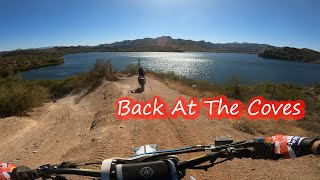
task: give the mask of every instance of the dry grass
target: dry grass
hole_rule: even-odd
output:
[[[301,128],[298,125],[299,122],[295,121],[287,121],[283,120],[275,121],[271,119],[269,120],[263,120],[251,121],[244,117],[237,121],[234,121],[233,124],[234,128],[243,132],[254,135],[260,135],[269,136],[277,134],[287,134],[292,135],[297,134],[302,136],[306,136],[311,135],[314,133],[312,131],[308,131]]]
[[[211,97],[219,95],[217,92],[211,91],[202,91],[196,88],[194,88],[191,86],[184,84],[180,82],[174,81],[163,80],[159,78],[154,74],[147,75],[162,82],[168,86],[169,88],[174,90],[184,95],[200,98],[207,97]]]

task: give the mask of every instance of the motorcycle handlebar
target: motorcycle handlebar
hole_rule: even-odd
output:
[[[194,159],[183,161],[175,161],[175,168],[177,172],[182,172],[188,169],[207,169],[215,164],[215,160],[218,158],[224,158],[227,160],[234,158],[246,158],[250,157],[254,159],[260,158],[265,159],[277,159],[275,158],[268,158],[273,156],[264,155],[267,154],[273,153],[273,150],[270,151],[265,149],[272,147],[272,143],[266,142],[261,141],[249,140],[246,145],[240,147],[236,147],[227,149],[221,149]],[[68,174],[84,176],[97,177],[101,177],[101,171],[77,169],[76,167],[66,164],[61,164],[65,166],[55,166],[58,168],[53,168],[51,174],[58,175]],[[44,174],[41,169],[32,170],[24,166],[19,166],[13,170],[12,174],[13,180],[30,179],[42,178],[42,175],[47,175],[44,170]],[[304,152],[303,155],[312,154],[320,155],[320,140],[316,138],[307,138],[304,143],[301,147]],[[124,172],[138,171],[139,167],[142,167],[143,164],[148,164],[148,162],[135,162],[137,163],[122,164],[125,171]],[[152,164],[155,167],[159,165],[165,166],[164,162],[160,163],[160,162],[164,160],[153,161],[159,163]],[[199,166],[197,165],[210,161],[211,165]],[[262,154],[262,156],[255,158],[253,156],[253,154],[257,155]],[[189,152],[193,152],[192,150]],[[171,168],[174,166],[170,166]]]

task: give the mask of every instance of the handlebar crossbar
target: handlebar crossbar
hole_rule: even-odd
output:
[[[130,180],[134,177],[136,179],[142,178],[139,174],[152,177],[151,176],[154,172],[159,179],[167,179],[173,177],[179,177],[176,179],[180,179],[185,175],[186,169],[202,169],[206,170],[216,164],[221,163],[234,158],[270,159],[278,159],[283,157],[283,155],[274,152],[275,145],[265,139],[251,139],[253,140],[242,141],[228,144],[224,144],[217,146],[211,144],[209,145],[205,145],[189,146],[175,149],[150,152],[133,156],[130,158],[114,158],[103,161],[102,163],[102,167],[110,167],[108,168],[102,168],[101,170],[79,169],[78,166],[84,166],[98,163],[99,162],[90,163],[76,164],[65,162],[58,165],[47,165],[41,166],[37,169],[33,170],[24,166],[19,166],[13,170],[12,174],[15,174],[16,177],[21,177],[18,175],[23,175],[28,176],[31,172],[35,178],[50,178],[59,177],[65,174],[72,175],[77,175],[90,177],[101,178],[103,173],[102,172],[108,171],[110,175],[111,175],[118,179],[119,173]],[[297,157],[310,154],[320,154],[320,141],[318,137],[316,138],[302,138],[299,142],[298,146],[289,146],[296,149],[299,153]],[[175,155],[187,153],[199,152],[203,152],[205,151],[210,151],[210,152],[199,157],[188,160],[182,161]],[[103,163],[108,161],[111,165],[105,166]],[[223,160],[215,162],[218,158],[222,158]],[[210,162],[210,164],[204,165],[202,164],[206,162]],[[293,140],[300,139],[298,138],[292,137]],[[295,142],[290,140],[290,144]],[[14,180],[20,180],[19,178]]]
[[[59,174],[68,174],[77,175],[93,177],[101,177],[101,171],[99,170],[88,170],[84,169],[70,168],[58,168],[54,170],[54,173]]]

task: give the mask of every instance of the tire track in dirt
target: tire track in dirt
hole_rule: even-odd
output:
[[[110,132],[108,132],[98,145],[98,151],[95,155],[94,159],[96,159],[98,161],[102,161],[107,158],[108,155],[112,154],[110,143]]]
[[[131,139],[134,147],[138,147],[142,145],[147,144],[154,143],[155,138],[160,136],[159,132],[156,128],[157,125],[153,122],[146,120],[132,119],[134,120],[129,120],[134,123],[134,128],[133,126],[132,133],[133,135]],[[151,99],[151,95],[153,91],[153,90],[149,82],[148,82],[145,87],[145,91],[142,93],[133,93],[132,92],[131,97],[137,101],[145,101]],[[130,83],[132,88],[133,87],[135,82],[133,81],[129,81],[131,82],[124,82],[126,83]]]
[[[168,117],[165,121],[165,123],[172,127],[172,132],[176,137],[179,142],[184,146],[187,146],[191,143],[186,140],[190,139],[189,137],[189,133],[191,132],[185,133],[183,133],[183,129],[181,129],[181,124],[178,125],[176,121],[180,121],[178,120],[173,120],[169,118]],[[153,90],[152,86],[150,86],[151,94],[154,96],[161,94],[163,93],[159,91],[161,90],[159,89]],[[165,84],[160,84],[163,85]],[[184,131],[186,131],[185,129]]]
[[[182,143],[183,146],[187,146],[190,145],[190,142],[186,142],[188,141],[186,140],[190,138],[187,138],[187,134],[183,134],[181,130],[180,129],[173,121],[176,121],[174,120],[169,119],[171,118],[167,118],[166,122],[170,122],[169,123],[173,128],[174,131],[173,131],[178,140]]]
[[[138,126],[140,126],[140,122],[139,124],[138,120],[133,120],[134,122],[134,127],[132,131],[133,136],[131,137],[132,143],[134,147],[137,146],[138,146],[138,140],[141,139],[141,127]]]
[[[208,120],[202,117],[200,123],[198,119],[196,120],[183,120],[179,118],[175,120],[168,118],[162,123],[155,124],[157,127],[161,128],[162,132],[166,133],[166,139],[171,140],[160,144],[164,144],[165,149],[173,148],[177,148],[183,146],[187,146],[206,143],[205,144],[212,142],[212,138],[209,133],[203,133],[205,132],[218,133],[217,130],[218,127],[214,127],[214,125]],[[188,175],[191,175],[199,179],[212,179],[227,178],[226,174],[219,172],[211,172],[210,174],[207,172],[198,170],[188,171],[188,172],[187,176],[183,179],[189,179]],[[152,86],[158,88],[152,88],[150,85],[150,92],[151,96],[160,95],[169,103],[173,103],[178,96],[179,95],[172,94],[169,97],[168,94],[161,91],[162,88],[159,86]],[[189,160],[190,156],[195,157],[200,154],[185,154],[180,156],[180,158]],[[212,129],[211,132],[207,130]],[[207,137],[203,139],[203,136]]]
[[[141,129],[142,129],[140,125],[141,122],[137,122],[139,121],[137,119],[131,120],[129,121],[133,121],[133,125],[134,123],[132,130],[131,129],[131,133],[133,136],[131,138],[131,142],[133,147],[137,147],[140,139],[142,138],[142,134]],[[141,94],[138,94],[132,93],[133,98],[136,100],[139,100],[146,99],[141,97]],[[132,85],[130,85],[131,90],[132,89]]]
[[[115,102],[115,99],[119,96],[127,96],[127,92],[124,90],[129,88],[118,83],[114,83],[111,90],[104,86],[103,94],[103,102],[104,100],[103,106],[98,109],[95,114],[91,125],[91,129],[94,134],[94,138],[92,143],[95,149],[90,155],[90,160],[94,161],[102,161],[107,158],[114,157],[115,149],[116,142],[118,133],[116,130],[121,127],[122,127],[121,122],[115,119],[115,109],[114,104],[109,102]],[[119,95],[115,97],[111,91],[119,93]],[[93,168],[98,169],[100,168],[100,165],[94,165]],[[117,143],[122,143],[119,140]]]

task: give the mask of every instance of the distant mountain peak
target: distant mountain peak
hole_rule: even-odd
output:
[[[171,42],[173,39],[172,40],[171,36],[162,36],[157,38],[155,38],[156,44],[156,45],[160,46],[164,46]]]
[[[154,39],[167,39],[171,40],[174,39],[170,36],[161,36]]]

